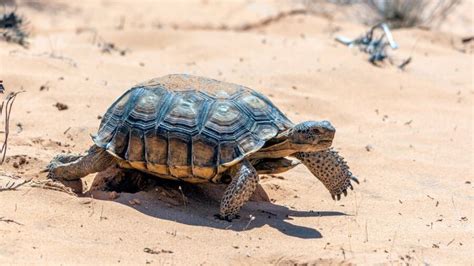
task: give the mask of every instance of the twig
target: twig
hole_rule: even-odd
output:
[[[449,242],[448,242],[447,246],[448,246],[453,243],[455,239],[454,238]]]
[[[398,67],[400,68],[398,69],[404,70],[406,66],[410,63],[411,63],[412,57],[409,57],[403,61]]]
[[[149,248],[144,248],[144,250],[143,250],[145,253],[154,254],[154,255],[164,253],[171,254],[174,252],[170,250],[160,249],[162,250],[157,250]]]
[[[184,205],[185,205],[186,208],[187,206],[187,200],[184,194],[181,186],[178,187],[181,193]]]
[[[251,215],[249,215],[250,220],[249,221],[245,227],[244,226],[244,230],[248,230],[247,229],[251,223],[251,222],[255,220],[255,216]]]
[[[68,127],[63,133],[65,135],[71,128],[72,127]]]
[[[5,217],[0,217],[0,222],[10,223],[14,223],[18,225],[24,225],[20,223],[15,221],[16,220],[8,219],[3,218]]]
[[[470,36],[468,37],[462,38],[462,43],[466,43],[470,42],[474,40],[474,36]]]

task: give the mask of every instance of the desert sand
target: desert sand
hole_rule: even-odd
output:
[[[473,35],[472,1],[464,1],[440,28],[430,30],[419,28],[395,30],[393,34],[401,48],[393,54],[395,58],[414,58],[404,72],[389,63],[377,68],[367,61],[368,55],[333,41],[336,34],[357,38],[368,27],[339,15],[293,15],[263,26],[241,31],[238,26],[258,21],[293,7],[293,1],[130,1],[85,1],[18,1],[18,12],[27,18],[31,33],[29,49],[10,43],[0,42],[0,77],[7,91],[25,90],[17,99],[13,108],[6,162],[0,166],[0,187],[12,182],[33,181],[14,190],[0,191],[0,264],[122,264],[211,265],[234,264],[373,264],[377,263],[444,264],[473,264],[473,100],[474,96],[472,47],[461,44],[461,38]],[[262,91],[295,122],[328,119],[338,128],[333,146],[345,157],[361,184],[340,201],[334,202],[324,187],[303,165],[277,176],[263,176],[258,193],[241,211],[242,218],[231,223],[214,219],[223,187],[174,184],[136,193],[87,192],[96,175],[83,178],[83,196],[54,190],[41,172],[53,156],[61,152],[82,153],[92,144],[90,134],[96,133],[100,117],[115,99],[136,83],[171,73],[189,73],[240,84]],[[57,103],[67,104],[67,109],[59,110]]]

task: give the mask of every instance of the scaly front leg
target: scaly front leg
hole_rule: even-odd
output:
[[[238,215],[241,208],[249,199],[256,189],[259,179],[258,173],[248,160],[245,160],[240,163],[236,165],[229,169],[232,180],[226,189],[223,197],[221,203],[220,209],[220,213],[217,217],[228,221],[232,221],[232,219],[240,217]]]
[[[299,152],[292,155],[300,160],[325,186],[329,191],[333,199],[338,200],[341,198],[341,194],[347,195],[347,188],[354,189],[350,181],[353,181],[359,184],[357,178],[352,175],[347,164],[341,156],[337,152],[332,149],[316,152]]]

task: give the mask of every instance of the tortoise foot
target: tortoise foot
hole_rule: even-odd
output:
[[[232,222],[232,220],[236,219],[240,219],[240,215],[237,214],[233,215],[228,215],[224,216],[219,214],[215,214],[214,216],[216,219],[223,220],[230,222]]]

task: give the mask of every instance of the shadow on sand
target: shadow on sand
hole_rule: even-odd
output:
[[[305,239],[313,239],[322,238],[321,234],[317,229],[292,224],[293,217],[317,217],[342,216],[347,214],[341,212],[325,211],[305,211],[293,210],[283,206],[271,203],[264,189],[259,185],[254,195],[240,212],[241,218],[228,222],[217,219],[213,216],[218,213],[220,200],[226,185],[206,184],[192,184],[175,181],[148,179],[145,183],[141,175],[138,182],[128,180],[133,180],[128,173],[124,179],[127,183],[115,182],[111,189],[110,174],[106,173],[98,173],[90,191],[81,196],[92,196],[96,199],[108,200],[109,194],[108,190],[114,190],[120,192],[120,196],[114,201],[135,209],[145,214],[156,218],[173,221],[184,224],[198,226],[204,226],[224,230],[243,231],[250,230],[268,225],[289,236]],[[138,198],[139,204],[133,204]],[[115,175],[114,180],[118,180]]]

